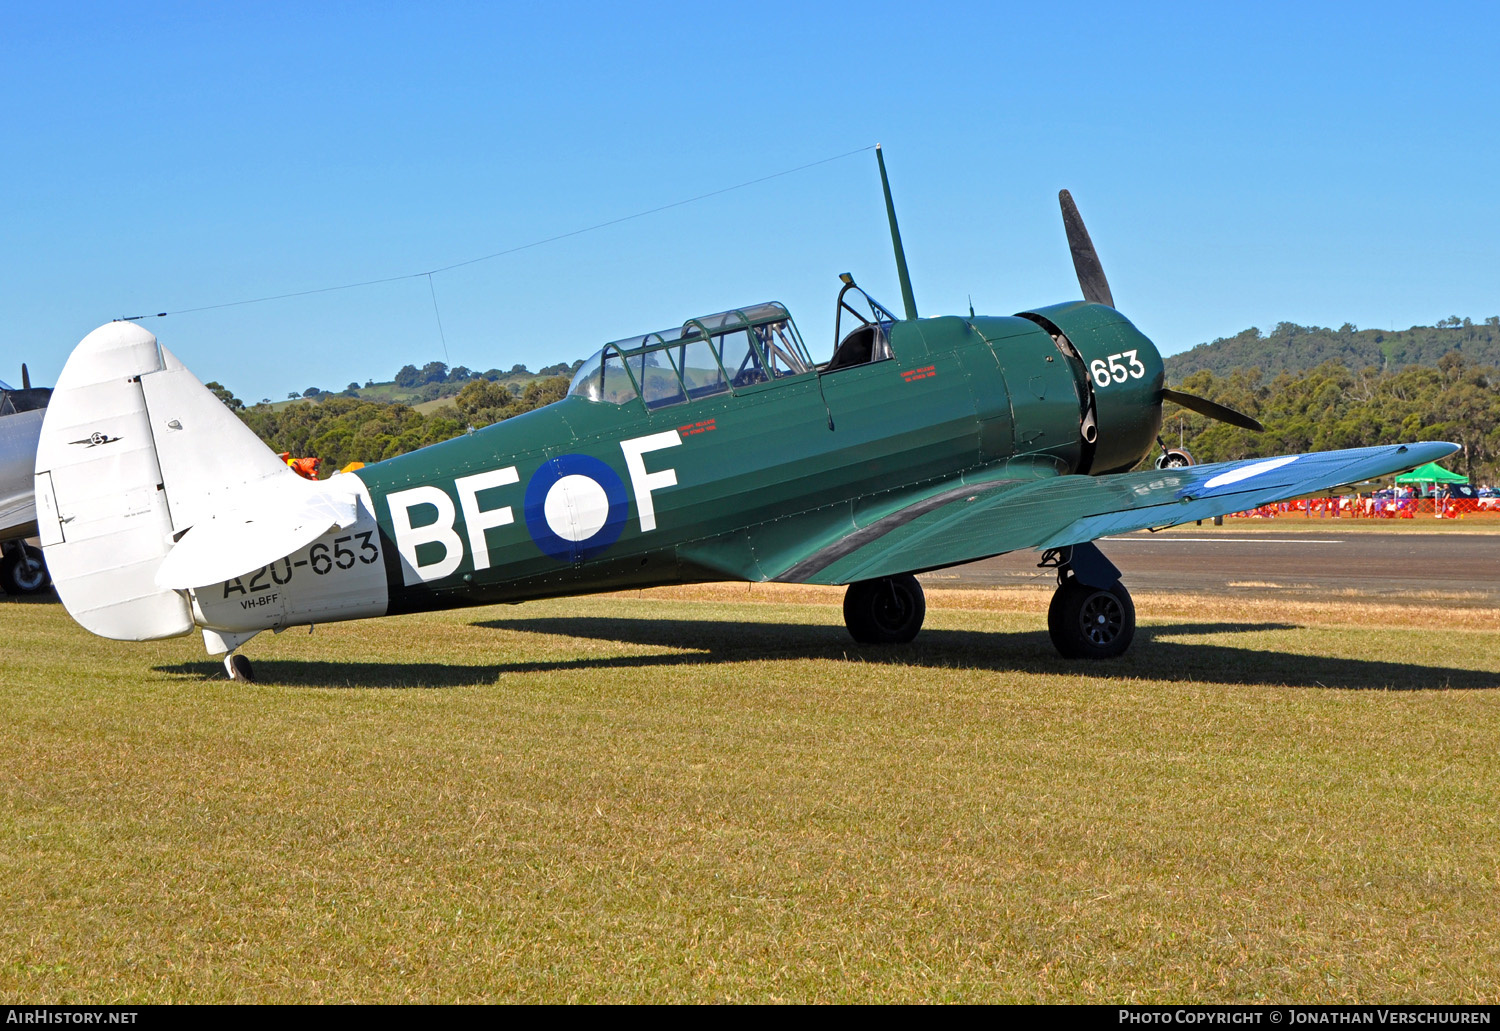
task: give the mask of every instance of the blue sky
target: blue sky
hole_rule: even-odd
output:
[[[17,379],[21,360],[48,384],[79,337],[115,316],[187,308],[423,271],[663,205],[883,142],[921,313],[1007,313],[1078,296],[1055,200],[1059,187],[1073,190],[1122,308],[1166,352],[1276,321],[1394,327],[1500,313],[1499,78],[1490,54],[1500,15],[1481,4],[645,4],[134,4],[9,5],[0,33],[5,221],[0,283],[10,322],[0,378]],[[847,271],[889,304],[899,304],[873,153],[865,152],[727,194],[435,276],[449,363],[480,369],[581,358],[605,341],[766,298],[787,302],[816,355],[829,353],[837,273]],[[445,359],[426,278],[151,320],[146,324],[203,379],[218,379],[249,400],[391,377],[402,363]]]

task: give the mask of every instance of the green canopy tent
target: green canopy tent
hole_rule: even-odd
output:
[[[1468,478],[1459,474],[1452,472],[1438,465],[1434,462],[1430,462],[1409,472],[1397,476],[1395,482],[1399,485],[1413,484],[1468,483]]]

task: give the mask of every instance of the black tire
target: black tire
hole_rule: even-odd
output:
[[[50,576],[41,553],[34,549],[23,550],[16,548],[7,553],[0,562],[0,584],[8,594],[20,596],[38,592],[50,584]]]
[[[1107,589],[1086,586],[1072,578],[1059,586],[1049,607],[1048,628],[1053,644],[1064,658],[1104,659],[1117,657],[1127,650],[1133,639],[1136,623],[1133,603],[1127,590],[1120,582]]]
[[[244,655],[237,654],[226,657],[225,666],[231,680],[244,683],[255,683],[255,678],[253,668],[250,662]]]
[[[889,644],[910,642],[920,630],[925,617],[925,597],[921,586],[914,576],[907,573],[849,584],[844,603],[844,616],[849,633],[857,642],[867,644]]]

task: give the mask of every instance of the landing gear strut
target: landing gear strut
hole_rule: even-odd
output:
[[[1120,580],[1119,570],[1091,542],[1046,552],[1040,565],[1057,568],[1059,585],[1049,606],[1048,629],[1053,644],[1064,658],[1100,659],[1117,657],[1129,649],[1135,630],[1135,611],[1130,595]]]
[[[857,642],[867,644],[909,643],[921,628],[925,615],[925,598],[921,585],[911,573],[850,583],[844,602],[844,613],[847,629]]]

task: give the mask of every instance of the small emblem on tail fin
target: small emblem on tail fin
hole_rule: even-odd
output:
[[[95,431],[89,437],[69,442],[74,445],[81,444],[86,445],[90,448],[100,445],[116,442],[122,438],[115,436],[112,437],[105,433]]]

